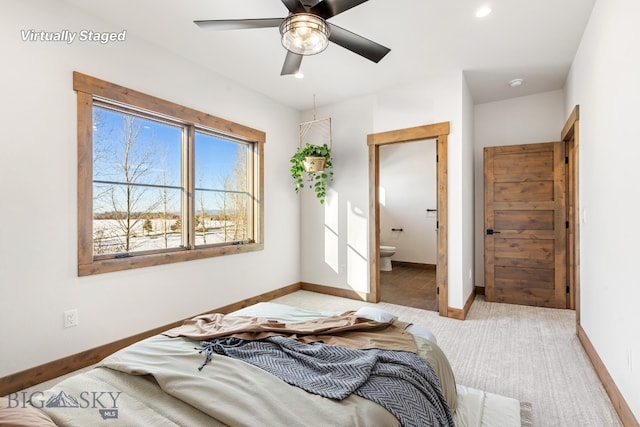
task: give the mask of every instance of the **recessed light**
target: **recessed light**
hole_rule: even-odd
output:
[[[508,82],[509,86],[513,87],[517,87],[522,85],[524,81],[525,80],[521,78],[517,78],[510,81]]]
[[[304,78],[304,74],[301,72],[299,71],[294,74],[294,76],[295,78],[300,79]]]
[[[491,7],[487,6],[483,6],[477,10],[476,15],[477,18],[482,18],[488,16],[492,11]]]

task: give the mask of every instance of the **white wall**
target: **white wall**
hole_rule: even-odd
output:
[[[375,98],[371,97],[361,97],[317,110],[317,119],[332,117],[332,154],[334,169],[334,181],[330,184],[325,206],[321,205],[311,189],[301,191],[300,247],[301,259],[301,281],[349,289],[364,293],[368,292],[369,279],[368,258],[368,148],[366,144],[366,135],[372,132],[372,114]],[[302,121],[312,120],[311,112]]]
[[[560,90],[528,96],[519,97],[501,101],[475,105],[475,155],[474,159],[475,191],[475,286],[484,286],[484,188],[483,165],[483,151],[485,147],[559,141],[561,131],[568,117],[564,110],[564,92]]]
[[[407,143],[387,145],[380,148],[380,240],[382,245],[390,245],[397,248],[391,260],[427,264],[437,264],[437,212],[427,212],[427,209],[437,209],[436,160],[436,140],[425,140]],[[400,229],[404,231],[393,231]]]
[[[474,131],[474,120],[475,114],[473,100],[465,78],[462,78],[462,147],[461,171],[462,189],[461,193],[462,201],[462,267],[460,271],[461,275],[462,289],[461,300],[463,305],[471,295],[474,289],[474,278],[475,274],[474,265],[474,151],[475,140]]]
[[[3,65],[0,69],[0,115],[2,122],[0,165],[0,188],[2,196],[0,247],[0,333],[0,377],[9,374],[299,281],[299,204],[290,184],[289,157],[297,145],[298,113],[168,53],[162,49],[131,37],[124,42],[105,45],[87,42],[22,42],[21,31],[31,29],[53,31],[90,29],[96,31],[122,31],[74,9],[64,2],[4,0],[0,17],[0,37]],[[77,218],[76,94],[72,89],[72,74],[75,70],[265,131],[267,136],[265,152],[265,251],[79,278],[77,274]],[[80,326],[63,329],[63,310],[78,308]]]
[[[302,261],[301,265],[303,281],[363,292],[369,292],[368,261],[368,150],[365,139],[368,134],[448,121],[452,123],[448,140],[449,238],[448,269],[449,307],[462,308],[472,289],[472,283],[463,272],[464,267],[472,268],[473,234],[467,232],[473,223],[473,192],[471,162],[473,155],[473,138],[463,139],[463,135],[471,135],[472,119],[469,120],[470,98],[460,70],[452,70],[446,73],[424,76],[424,82],[405,85],[373,95],[319,108],[316,113],[318,118],[332,117],[335,179],[331,187],[332,191],[325,207],[320,206],[308,191],[302,196],[301,247]],[[308,111],[303,116],[303,121],[313,118],[313,111]],[[463,115],[463,104],[466,109]]]
[[[640,150],[638,124],[638,104],[640,100],[640,59],[634,41],[640,39],[640,28],[637,21],[640,14],[640,3],[636,0],[597,0],[567,81],[565,115],[569,113],[576,104],[580,104],[580,203],[582,218],[580,226],[580,305],[582,326],[637,419],[640,420],[640,311],[638,305],[640,298],[640,276],[637,269],[639,252],[640,230],[637,226],[640,173]]]

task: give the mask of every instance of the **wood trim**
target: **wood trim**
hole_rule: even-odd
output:
[[[379,194],[378,190],[380,181],[379,174],[379,145],[373,145],[369,143],[373,136],[368,134],[369,154],[369,240],[370,244],[369,255],[369,266],[370,278],[369,295],[367,301],[375,303],[379,302],[380,298],[380,289],[379,285],[380,279],[379,251],[380,247],[380,217]]]
[[[561,133],[562,140],[565,144],[565,149],[568,162],[566,174],[567,210],[567,218],[569,225],[567,240],[567,283],[569,290],[567,297],[567,307],[576,311],[576,325],[580,325],[580,216],[579,193],[579,105],[576,104]]]
[[[264,245],[259,243],[249,243],[251,244],[234,245],[230,245],[208,248],[201,248],[190,250],[179,250],[175,252],[160,253],[145,255],[136,255],[132,257],[124,258],[116,258],[101,260],[96,260],[84,265],[78,265],[78,276],[84,276],[154,266],[187,261],[204,259],[212,257],[259,251],[264,250]]]
[[[447,311],[447,317],[459,320],[465,320],[472,305],[475,299],[476,293],[475,288],[469,296],[463,308],[464,309],[460,309],[448,307]]]
[[[252,141],[266,142],[265,132],[205,113],[153,96],[74,71],[73,76],[73,89],[78,92],[82,92],[131,106],[133,106],[181,120],[242,137]]]
[[[438,256],[436,274],[438,292],[438,310],[441,316],[448,316],[448,172],[448,160],[447,151],[450,126],[449,121],[367,135],[367,144],[369,148],[369,256],[370,288],[367,301],[377,303],[380,297],[379,252],[380,240],[379,231],[380,227],[379,210],[379,194],[378,189],[380,184],[379,169],[379,147],[383,145],[402,143],[427,139],[436,139],[437,149],[437,163],[438,233]]]
[[[607,369],[581,325],[577,325],[577,335],[588,357],[592,364],[597,375],[604,387],[609,397],[618,416],[625,427],[636,427],[640,426],[631,409],[624,398]]]
[[[437,262],[436,275],[438,294],[438,311],[441,316],[449,316],[448,295],[448,134],[438,136],[437,143],[437,207],[438,211],[437,216],[438,225],[437,246]]]
[[[378,133],[368,135],[367,142],[368,145],[375,145],[377,146],[398,143],[437,138],[442,135],[448,135],[450,131],[450,122],[442,122],[438,123],[425,125],[409,128]]]
[[[575,125],[579,120],[580,112],[579,105],[576,105],[572,111],[563,128],[561,132],[561,140],[565,141],[570,140],[575,129]]]
[[[565,143],[561,142],[553,143],[554,159],[554,211],[555,215],[554,220],[555,225],[554,230],[554,247],[555,281],[556,282],[554,304],[557,308],[567,308],[567,294],[566,290],[567,282],[567,230],[565,224],[567,219],[566,182],[565,147]]]
[[[90,94],[79,92],[77,95],[77,113],[78,117],[77,126],[77,143],[78,169],[77,173],[78,197],[77,209],[78,221],[77,251],[79,265],[87,265],[92,263],[93,259],[93,208],[92,203],[83,203],[82,200],[91,200],[93,197],[93,164],[92,139],[92,130],[93,126],[92,107],[93,98]]]
[[[254,206],[254,212],[258,214],[258,219],[254,218],[254,226],[258,229],[253,231],[257,243],[264,247],[265,224],[264,205],[264,199],[265,201],[264,192],[265,183],[264,174],[264,166],[265,162],[264,153],[264,149],[265,141],[258,141],[256,148],[258,153],[254,151],[253,155],[258,157],[257,168],[257,173],[254,173],[254,194],[258,194],[258,198],[254,198],[253,202]]]
[[[339,288],[323,285],[309,283],[305,282],[301,282],[300,285],[301,290],[304,290],[328,295],[345,298],[356,300],[370,301],[370,295],[366,293],[357,292],[349,289]]]
[[[476,295],[483,296],[485,295],[485,287],[483,286],[476,286],[474,287],[475,293]]]
[[[69,373],[96,363],[115,352],[138,341],[163,332],[174,327],[180,326],[186,318],[141,333],[84,351],[0,378],[0,396],[4,396]],[[297,283],[271,291],[199,314],[204,314],[213,312],[228,313],[261,302],[269,301],[282,296],[292,293],[301,289],[301,284]]]

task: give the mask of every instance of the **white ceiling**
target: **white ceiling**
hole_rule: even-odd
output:
[[[213,19],[278,18],[286,16],[287,10],[280,0],[64,0],[118,28],[127,30],[128,35],[144,38],[215,72],[298,110],[311,109],[315,101],[318,106],[420,80],[441,72],[464,71],[475,104],[483,103],[562,88],[595,0],[371,0],[330,19],[333,23],[390,48],[391,52],[377,64],[334,44],[318,55],[305,57],[302,62],[303,79],[279,75],[286,53],[281,44],[278,28],[271,28],[218,32],[201,30],[193,21]],[[493,13],[482,20],[475,17],[475,10],[484,4],[492,6]],[[524,78],[524,84],[517,88],[509,87],[508,82],[515,78]]]

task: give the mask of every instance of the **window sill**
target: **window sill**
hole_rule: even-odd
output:
[[[78,276],[87,276],[99,274],[167,264],[237,254],[264,250],[264,243],[245,243],[247,244],[229,245],[164,253],[141,255],[135,255],[123,258],[114,258],[98,260],[85,264],[78,265]]]

